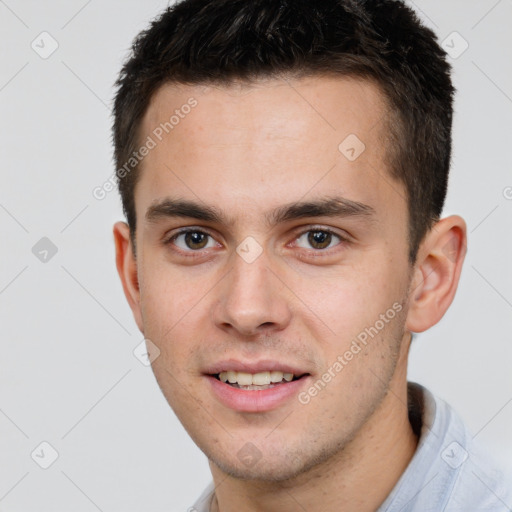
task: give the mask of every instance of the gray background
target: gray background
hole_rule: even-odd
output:
[[[110,115],[113,82],[134,36],[168,3],[164,1],[5,0],[0,2],[1,64],[0,68],[1,152],[0,224],[2,245],[0,253],[0,324],[2,329],[0,371],[0,511],[177,511],[189,508],[210,478],[206,459],[192,443],[163,398],[150,370],[132,354],[143,338],[133,321],[115,270],[111,225],[123,216],[115,190],[100,202],[91,193],[112,174]],[[456,302],[439,325],[416,338],[410,360],[410,378],[428,386],[457,409],[480,440],[504,463],[512,464],[512,270],[512,143],[511,0],[418,0],[410,4],[451,48],[457,89],[453,167],[446,213],[460,213],[469,223],[469,249]],[[51,49],[52,40],[38,34],[46,30],[58,44],[57,50],[44,60],[31,46],[32,40],[40,53]],[[52,452],[45,441],[60,455],[47,470],[39,466],[52,462]],[[53,255],[48,241],[38,242],[46,236],[59,251]]]

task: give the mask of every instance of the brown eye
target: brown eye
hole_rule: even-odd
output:
[[[328,247],[332,241],[332,234],[328,232],[324,231],[310,231],[307,238],[309,243],[313,248],[318,249],[324,249]]]
[[[204,248],[207,244],[208,240],[208,236],[204,233],[198,232],[189,232],[185,234],[185,242],[186,246],[190,249],[200,249]]]
[[[302,233],[300,236],[298,236],[295,242],[295,246],[304,249],[315,250],[320,251],[332,248],[344,241],[342,237],[326,229],[313,229]]]
[[[196,230],[188,230],[177,234],[171,238],[170,242],[179,248],[184,251],[198,251],[202,249],[207,249],[215,247],[217,245],[212,236],[204,232]]]

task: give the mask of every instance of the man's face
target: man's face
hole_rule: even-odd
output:
[[[404,331],[411,271],[408,261],[406,194],[402,185],[391,178],[386,165],[385,105],[377,88],[370,83],[356,80],[320,77],[290,81],[271,80],[244,87],[163,86],[155,95],[144,118],[140,140],[151,136],[157,144],[143,160],[141,177],[135,191],[137,222],[137,265],[140,294],[140,322],[145,336],[162,351],[152,366],[165,397],[195,442],[219,468],[238,477],[278,480],[291,477],[336,453],[368,425],[384,402],[389,387],[399,372],[404,377]],[[280,379],[279,371],[294,374],[294,380],[250,390],[223,381],[227,371],[259,374],[254,382]],[[167,134],[156,129],[179,110],[179,117]],[[233,373],[228,376],[246,384],[250,376]],[[197,102],[191,109],[182,107]]]

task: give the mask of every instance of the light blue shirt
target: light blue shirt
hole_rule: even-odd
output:
[[[506,477],[477,445],[461,420],[450,406],[443,401],[434,397],[428,390],[417,384],[409,383],[409,415],[413,424],[416,417],[422,423],[417,449],[407,468],[390,494],[376,512],[512,512],[512,477]],[[208,512],[213,497],[214,487],[213,481],[202,494],[193,507],[189,508],[189,512]]]

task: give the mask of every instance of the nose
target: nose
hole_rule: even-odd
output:
[[[217,289],[218,297],[216,301],[213,314],[215,324],[222,329],[245,337],[282,330],[290,323],[291,312],[287,298],[287,289],[282,280],[277,276],[278,272],[271,269],[271,261],[263,252],[256,260],[249,263],[234,252],[232,267]]]

